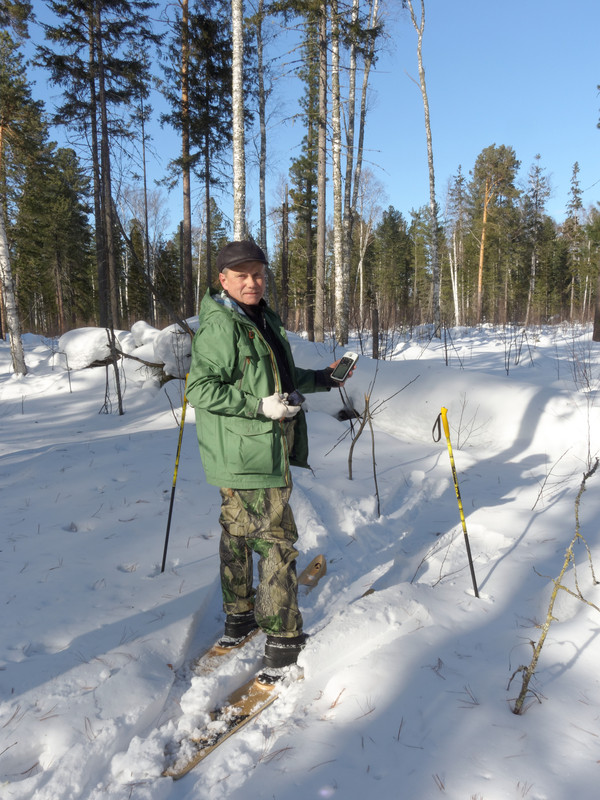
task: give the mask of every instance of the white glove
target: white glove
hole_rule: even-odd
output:
[[[295,416],[300,410],[301,406],[288,405],[286,402],[287,394],[274,393],[274,394],[260,400],[257,412],[273,420],[289,419]]]

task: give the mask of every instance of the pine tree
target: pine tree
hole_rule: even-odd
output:
[[[319,61],[317,140],[318,153],[317,158],[317,216],[315,280],[315,310],[314,314],[315,330],[315,341],[324,342],[325,326],[326,249],[326,189],[327,149],[327,94],[328,72],[328,13],[327,0],[318,3],[318,63]]]
[[[292,204],[292,212],[296,215],[304,244],[300,249],[300,259],[305,265],[305,281],[301,295],[306,312],[306,328],[309,341],[314,341],[314,282],[315,216],[317,208],[317,162],[318,130],[317,126],[318,114],[318,28],[313,15],[309,14],[306,20],[302,62],[297,74],[305,83],[305,91],[301,103],[306,130],[302,143],[302,154],[291,161],[290,177],[292,182],[290,197]]]
[[[232,40],[232,106],[233,164],[233,232],[234,240],[241,240],[246,238],[247,225],[246,218],[246,172],[245,149],[245,108],[243,84],[244,41],[243,36],[243,0],[231,0]]]
[[[210,286],[213,280],[212,269],[214,250],[212,243],[212,188],[224,185],[228,170],[224,168],[224,158],[232,143],[232,98],[231,94],[232,62],[231,30],[224,0],[217,3],[212,0],[203,0],[191,17],[192,42],[190,52],[192,71],[190,78],[190,98],[192,109],[191,141],[198,151],[198,157],[194,161],[194,172],[204,182],[204,199],[207,247],[206,252],[206,285]]]
[[[0,29],[6,29],[11,28],[15,36],[22,39],[28,37],[28,23],[32,13],[32,3],[21,0],[2,0],[0,7]]]
[[[499,226],[499,209],[509,207],[518,195],[518,191],[515,185],[516,174],[520,164],[512,147],[491,145],[483,150],[478,157],[472,173],[473,177],[469,189],[472,207],[473,218],[479,232],[479,252],[476,297],[476,321],[481,322],[483,318],[484,275],[487,253],[486,248],[491,226]],[[486,271],[494,284],[498,277],[498,271],[491,268]]]
[[[63,0],[50,0],[49,7],[60,22],[55,25],[43,25],[50,45],[38,47],[39,60],[50,70],[51,82],[63,87],[63,101],[57,110],[54,121],[66,125],[88,145],[91,157],[93,181],[96,251],[101,325],[118,325],[121,313],[121,290],[118,269],[118,245],[114,237],[115,224],[112,191],[111,150],[114,143],[133,136],[122,113],[124,108],[136,101],[142,87],[150,81],[148,59],[133,57],[159,41],[151,28],[148,13],[156,4],[147,0],[74,0],[68,3]]]

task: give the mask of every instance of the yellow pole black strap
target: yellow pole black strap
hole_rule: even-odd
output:
[[[187,403],[187,396],[186,398],[187,388],[188,374],[186,374],[184,389],[184,393],[181,419],[179,429],[178,443],[177,447],[170,502],[163,555],[161,573],[164,572],[165,568],[171,523],[178,472],[185,418]]]
[[[479,597],[468,535],[458,481],[454,458],[450,436],[449,426],[447,416],[447,409],[442,407],[441,412],[433,426],[433,437],[436,442],[441,440],[440,421],[445,434],[450,460],[454,484],[459,510],[465,542],[475,596]]]

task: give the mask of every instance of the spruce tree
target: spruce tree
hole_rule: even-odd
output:
[[[39,153],[35,161],[30,164],[25,181],[14,232],[15,272],[18,278],[20,306],[27,315],[34,330],[45,333],[62,333],[78,324],[88,324],[95,316],[92,270],[92,237],[88,222],[90,207],[86,202],[89,190],[89,181],[83,171],[73,150],[67,148],[54,150],[53,144]]]
[[[522,197],[521,210],[526,244],[528,252],[530,267],[524,320],[525,327],[529,324],[536,295],[540,269],[540,253],[544,226],[545,206],[551,192],[549,180],[540,164],[541,157],[538,153],[528,175],[528,186]]]
[[[566,243],[570,273],[569,302],[569,320],[575,319],[577,301],[581,301],[581,293],[583,273],[585,233],[583,227],[583,212],[582,193],[579,181],[579,165],[576,161],[572,170],[571,182],[567,207],[567,215],[562,227],[562,235]]]
[[[411,315],[410,307],[413,278],[413,268],[412,245],[406,221],[401,212],[390,205],[383,213],[380,222],[375,229],[373,246],[367,261],[370,268],[367,282],[372,302],[376,301],[382,329],[392,329],[407,321]]]

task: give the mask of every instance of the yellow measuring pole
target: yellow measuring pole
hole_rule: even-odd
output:
[[[455,464],[451,441],[446,407],[442,407],[440,415],[438,417],[437,424],[439,428],[440,416],[447,443],[456,495],[457,499],[467,553],[475,596],[479,597],[472,557],[460,492]]]

